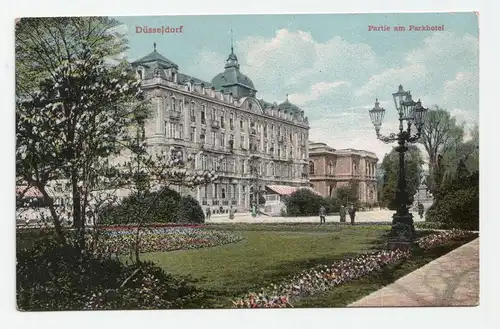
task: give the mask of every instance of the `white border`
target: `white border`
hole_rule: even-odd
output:
[[[498,136],[495,125],[499,125],[497,104],[499,80],[498,63],[498,15],[500,7],[497,1],[423,0],[409,2],[387,0],[383,2],[351,0],[336,4],[320,0],[257,1],[211,0],[124,2],[119,0],[65,1],[18,0],[14,3],[2,2],[1,39],[2,43],[1,61],[2,119],[0,123],[2,163],[1,182],[2,237],[1,241],[2,265],[6,269],[2,272],[1,305],[2,319],[7,328],[92,328],[108,327],[116,328],[169,327],[173,328],[208,327],[220,328],[225,327],[243,328],[248,327],[282,328],[327,327],[358,328],[469,328],[498,328],[498,311],[493,305],[498,286],[498,274],[494,265],[498,260],[498,224],[500,219],[494,206],[498,189]],[[15,144],[14,119],[14,18],[21,16],[97,15],[127,16],[132,15],[146,15],[258,13],[267,14],[289,13],[432,12],[453,12],[458,11],[478,11],[480,15],[480,73],[481,193],[481,297],[480,306],[475,308],[338,309],[176,311],[23,313],[15,311],[14,194],[14,150]]]

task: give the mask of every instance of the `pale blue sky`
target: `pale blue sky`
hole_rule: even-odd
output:
[[[291,101],[302,107],[311,120],[310,140],[323,141],[335,148],[353,148],[373,150],[380,158],[391,148],[376,139],[367,111],[378,97],[387,112],[382,132],[389,133],[395,129],[396,123],[391,93],[395,91],[400,83],[427,106],[439,104],[471,125],[478,121],[478,17],[473,13],[426,13],[422,14],[338,14],[274,15],[182,16],[114,17],[125,24],[119,29],[127,32],[130,48],[126,55],[129,60],[137,59],[153,51],[153,42],[157,43],[157,51],[177,64],[182,72],[210,81],[217,73],[223,71],[224,62],[230,50],[230,29],[233,29],[235,52],[241,64],[241,71],[250,77],[258,90],[257,97],[270,101],[282,102],[287,92]],[[378,32],[368,31],[368,25],[407,26],[412,25],[444,25],[444,32]],[[183,34],[137,34],[135,26],[167,27],[183,26]]]

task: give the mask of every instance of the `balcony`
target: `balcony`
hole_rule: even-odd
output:
[[[173,111],[169,112],[169,118],[173,120],[179,120],[181,116],[181,112],[177,111]]]
[[[228,206],[229,204],[229,200],[223,200],[222,203],[223,206]]]
[[[201,124],[206,124],[206,120],[205,117],[201,117]]]
[[[212,200],[212,205],[214,206],[219,204],[219,200]]]
[[[255,129],[251,129],[250,131],[250,135],[255,135],[253,136],[257,135],[257,133]]]
[[[220,126],[223,130],[225,128],[225,124],[224,121],[221,121]]]
[[[214,121],[216,120],[212,121],[211,122],[211,127],[214,129],[218,129],[220,128],[220,124],[219,121]]]
[[[284,136],[278,136],[278,142],[280,143],[284,143],[285,139]]]
[[[232,200],[231,203],[233,205],[237,205],[237,200]]]
[[[195,122],[196,121],[196,117],[194,116],[190,116],[190,118],[191,122]]]

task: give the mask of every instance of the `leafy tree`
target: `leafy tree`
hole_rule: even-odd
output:
[[[172,184],[192,187],[212,181],[217,177],[211,172],[188,172],[185,163],[192,160],[192,155],[166,154],[157,149],[148,147],[144,138],[144,122],[149,115],[148,104],[143,98],[139,80],[129,74],[129,70],[121,64],[115,65],[105,62],[105,56],[113,53],[105,42],[100,39],[99,29],[92,29],[98,35],[81,37],[79,32],[75,32],[71,43],[65,48],[65,37],[60,48],[48,49],[41,47],[43,51],[64,52],[67,56],[60,65],[48,59],[43,73],[48,73],[48,77],[41,80],[38,90],[31,93],[26,92],[16,100],[16,176],[24,183],[39,190],[50,211],[51,222],[60,241],[65,242],[62,226],[67,221],[72,223],[78,235],[81,250],[85,249],[85,229],[86,219],[95,221],[98,208],[117,199],[116,190],[123,188],[132,188],[144,194],[151,189],[160,190],[159,197],[164,189]],[[49,194],[50,185],[55,185],[71,195],[71,202],[63,207],[57,207]],[[56,26],[73,20],[47,20],[51,24],[57,24],[52,33],[60,32],[59,38],[66,35],[61,30],[71,30],[76,27]],[[20,56],[19,67],[39,66],[33,58]],[[144,209],[137,228],[137,241],[143,219],[155,205],[155,199]],[[31,36],[20,21],[16,38]],[[45,38],[37,35],[31,40],[36,51],[39,40],[35,37]],[[24,22],[30,26],[42,22],[29,20]],[[138,260],[138,248],[136,248],[136,260]],[[27,51],[35,51],[27,46]],[[50,59],[52,54],[46,54]]]
[[[359,199],[359,182],[355,181],[356,180],[352,180],[345,186],[339,187],[336,192],[336,199],[342,204],[346,205],[352,203],[357,203]]]
[[[428,186],[432,193],[435,194],[440,182],[437,178],[438,174],[434,174],[441,169],[438,166],[438,156],[444,154],[451,148],[455,148],[457,144],[461,142],[464,134],[464,130],[463,125],[458,125],[455,118],[447,111],[435,105],[433,109],[428,112],[425,121],[422,132],[422,136],[419,141],[423,145],[428,157],[429,167],[429,177]]]
[[[397,209],[398,204],[395,198],[399,175],[399,154],[394,147],[391,152],[385,155],[381,165],[381,168],[384,174],[383,183],[379,197],[379,199],[382,204],[390,209]],[[405,155],[405,175],[407,186],[407,190],[410,200],[417,191],[420,184],[421,167],[423,163],[420,151],[416,145],[410,145],[408,150]]]
[[[16,96],[21,97],[33,96],[38,89],[41,82],[48,78],[54,79],[59,68],[71,61],[86,49],[91,49],[96,58],[109,61],[118,61],[120,56],[127,48],[127,40],[118,28],[121,22],[107,17],[41,17],[39,18],[23,18],[16,24],[15,35],[16,79]]]

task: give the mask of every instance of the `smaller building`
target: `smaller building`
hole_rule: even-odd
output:
[[[266,201],[265,206],[265,213],[271,216],[281,216],[282,212],[286,210],[286,207],[284,203],[284,197],[288,196],[300,189],[306,189],[311,191],[314,193],[319,195],[319,193],[310,187],[296,187],[280,185],[266,185],[266,193],[265,197]]]
[[[378,159],[375,153],[363,150],[347,149],[341,149],[337,150],[324,143],[309,142],[309,174],[312,187],[322,195],[334,197],[338,188],[349,185],[350,181],[358,183],[359,200],[362,202],[374,203],[378,201],[377,190],[377,179],[376,173]]]

